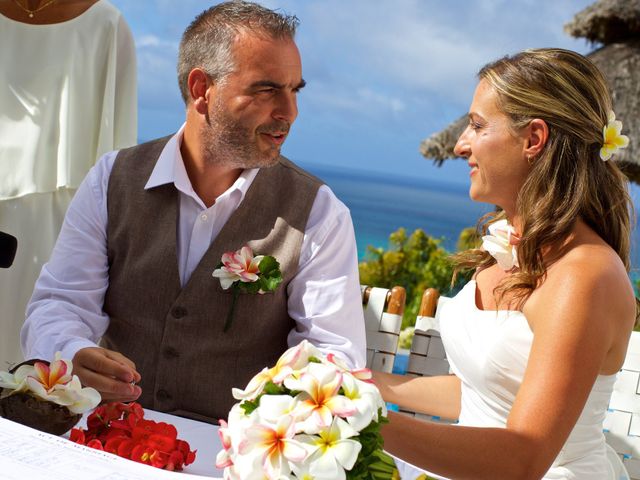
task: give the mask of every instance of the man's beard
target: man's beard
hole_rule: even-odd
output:
[[[262,125],[255,130],[239,121],[231,118],[220,104],[216,103],[213,110],[209,115],[205,124],[201,127],[200,136],[202,141],[203,157],[207,163],[234,168],[260,168],[272,166],[276,164],[280,155],[280,146],[275,145],[267,151],[261,151],[258,145],[258,136],[262,133],[276,132],[285,133],[289,131],[290,123],[281,121],[274,121],[266,125]]]

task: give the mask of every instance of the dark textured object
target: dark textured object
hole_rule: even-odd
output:
[[[71,413],[66,407],[58,405],[52,402],[41,400],[27,393],[17,393],[0,399],[0,416],[10,420],[44,432],[56,435],[61,435],[65,433],[78,423],[83,415]],[[39,361],[48,365],[50,363],[42,360],[29,360],[12,368],[9,373],[14,373],[21,365],[34,365],[36,361]],[[0,388],[0,397],[4,390]]]

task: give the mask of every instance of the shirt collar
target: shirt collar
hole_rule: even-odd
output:
[[[178,190],[187,195],[192,197],[202,204],[202,202],[194,191],[186,171],[180,149],[184,134],[185,124],[183,124],[175,135],[171,137],[163,149],[145,186],[145,190],[170,183],[173,183]],[[245,195],[256,176],[259,170],[257,167],[252,169],[245,169],[231,187],[219,196],[217,200],[230,195],[236,191],[240,192],[240,201],[243,201]]]

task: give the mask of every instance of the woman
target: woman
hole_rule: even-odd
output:
[[[601,427],[617,371],[621,368],[636,315],[635,296],[628,277],[631,204],[624,177],[608,158],[614,146],[625,144],[610,116],[611,101],[603,75],[584,56],[562,49],[539,49],[504,58],[482,68],[469,113],[469,125],[456,143],[455,154],[469,159],[471,199],[500,206],[502,210],[487,221],[491,235],[484,237],[485,249],[464,252],[456,257],[458,268],[475,268],[473,279],[441,311],[441,333],[454,376],[410,379],[376,372],[375,379],[385,400],[435,415],[459,419],[459,425],[430,424],[395,413],[384,430],[385,448],[411,463],[448,478],[497,479],[617,479],[625,467],[607,451]]]
[[[137,133],[136,64],[133,40],[128,26],[119,11],[106,0],[0,0],[0,187],[0,229],[17,237],[19,242],[17,256],[11,269],[0,271],[0,304],[3,312],[0,316],[0,364],[20,361],[19,332],[25,317],[25,308],[43,264],[49,258],[68,205],[77,187],[99,156],[108,151],[136,144]]]

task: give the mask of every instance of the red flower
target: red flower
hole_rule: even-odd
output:
[[[142,463],[169,470],[180,470],[185,466],[191,464],[195,459],[196,451],[191,451],[188,442],[177,439],[177,430],[173,425],[144,419],[144,412],[141,406],[135,402],[128,404],[114,402],[98,408],[87,418],[87,430],[74,428],[69,436],[71,441],[121,456]]]

